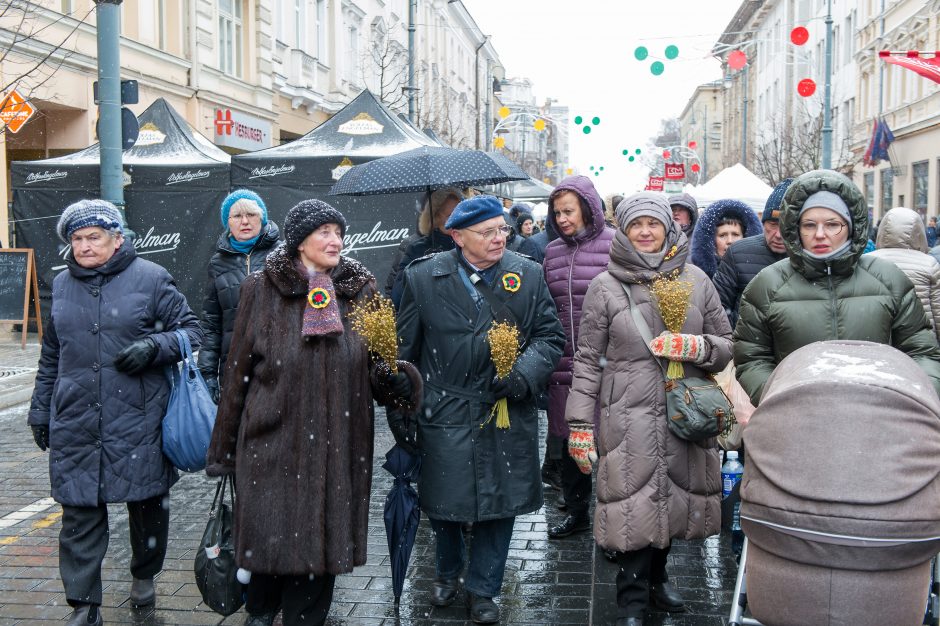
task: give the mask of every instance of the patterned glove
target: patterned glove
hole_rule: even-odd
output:
[[[671,361],[681,361],[697,363],[702,363],[707,359],[708,353],[707,344],[701,335],[685,334],[674,334],[667,331],[652,339],[649,346],[654,355],[665,358]]]
[[[568,449],[569,455],[575,462],[578,466],[581,472],[589,475],[592,471],[592,466],[598,459],[594,441],[593,426],[589,424],[579,423],[569,423],[570,431],[568,441]]]

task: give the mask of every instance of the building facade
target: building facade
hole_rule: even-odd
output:
[[[703,184],[722,169],[722,133],[724,113],[723,81],[718,81],[697,86],[679,117],[681,139],[684,146],[692,146],[700,160],[700,173],[696,184]]]

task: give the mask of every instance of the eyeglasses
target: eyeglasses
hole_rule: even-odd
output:
[[[814,235],[818,232],[820,225],[827,236],[834,236],[839,235],[847,225],[845,222],[837,221],[829,221],[821,223],[810,221],[804,221],[799,224],[800,233],[806,236]]]
[[[471,232],[481,235],[485,241],[490,241],[494,239],[498,231],[501,234],[506,238],[512,230],[510,226],[504,225],[506,226],[490,228],[483,232],[467,228]]]
[[[261,221],[261,215],[257,213],[232,213],[229,217],[229,221],[240,222],[246,219],[250,221]]]

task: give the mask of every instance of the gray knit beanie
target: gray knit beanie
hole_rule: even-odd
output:
[[[638,217],[649,216],[662,222],[668,232],[673,222],[672,212],[667,200],[662,194],[651,192],[641,192],[627,197],[620,202],[616,209],[616,217],[620,230],[624,231],[629,223]]]
[[[116,206],[109,202],[101,199],[88,199],[78,201],[70,205],[64,210],[57,223],[56,231],[60,239],[65,243],[70,243],[70,237],[77,230],[88,227],[100,227],[114,234],[123,234],[121,215]]]
[[[838,195],[830,191],[822,190],[810,195],[803,204],[799,212],[799,217],[806,211],[813,208],[823,208],[828,209],[836,213],[845,220],[850,227],[854,224],[848,207],[845,201]]]

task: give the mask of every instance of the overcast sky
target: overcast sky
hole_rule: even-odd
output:
[[[646,168],[623,157],[622,149],[645,149],[648,140],[658,132],[660,118],[679,116],[696,85],[721,78],[720,64],[710,56],[710,50],[742,2],[736,0],[462,0],[484,34],[489,35],[509,77],[529,77],[540,105],[548,96],[569,107],[571,116],[599,117],[602,122],[587,135],[571,121],[569,166],[588,174],[590,166],[605,166],[604,172],[593,179],[601,194],[636,191],[645,185]],[[649,58],[642,62],[635,60],[634,50],[641,45],[649,49]],[[665,47],[675,44],[680,52],[675,60],[665,59]],[[662,75],[654,76],[649,67],[657,59],[666,65]]]

